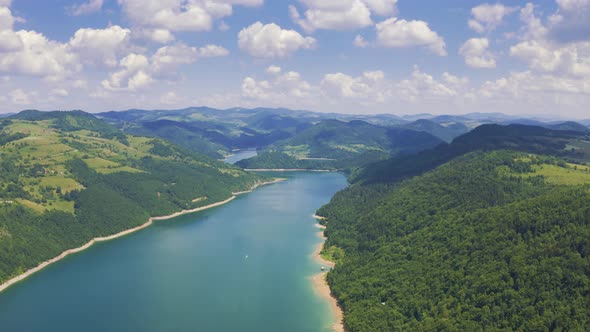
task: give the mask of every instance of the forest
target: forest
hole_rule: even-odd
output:
[[[246,190],[264,177],[247,173],[237,168],[184,149],[162,140],[129,136],[87,113],[73,112],[38,113],[30,110],[3,121],[0,131],[0,238],[0,283],[28,270],[68,249],[79,247],[95,237],[108,236],[146,223],[150,216],[160,216],[225,200],[235,192]]]
[[[376,168],[383,176],[361,171],[353,177],[353,185],[335,196],[330,203],[319,210],[318,214],[325,217],[327,241],[324,253],[338,252],[336,267],[328,275],[328,282],[345,314],[344,322],[348,331],[566,331],[590,330],[590,169],[584,165],[571,163],[563,159],[567,153],[560,149],[563,140],[571,139],[570,134],[529,128],[529,135],[517,135],[513,128],[489,127],[468,136],[459,139],[449,146],[424,152],[419,158],[431,160],[430,166],[410,172],[410,163],[397,167],[392,159]],[[506,151],[507,141],[520,143]],[[532,143],[541,141],[554,143],[542,145]]]

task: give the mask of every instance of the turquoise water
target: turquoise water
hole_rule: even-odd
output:
[[[246,159],[248,159],[257,156],[257,153],[256,149],[250,149],[248,150],[244,150],[236,151],[232,152],[233,154],[225,159],[225,162],[230,164],[234,164],[241,160]]]
[[[235,331],[278,332],[329,331],[332,320],[328,302],[315,295],[308,277],[318,272],[320,266],[310,258],[315,246],[320,241],[312,214],[336,192],[347,185],[344,176],[334,173],[286,173],[279,176],[288,177],[288,181],[261,188],[224,206],[171,220],[158,222],[149,228],[118,240],[99,244],[82,253],[66,258],[0,294],[0,331],[179,331]]]

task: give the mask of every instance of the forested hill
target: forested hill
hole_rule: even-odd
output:
[[[487,151],[501,149],[509,149],[528,152],[553,155],[575,161],[590,161],[590,139],[587,133],[572,131],[558,131],[540,127],[523,125],[511,125],[505,126],[492,124],[494,125],[483,125],[466,134],[458,137],[449,144],[442,144],[433,149],[426,150],[416,154],[401,156],[370,165],[356,174],[350,179],[354,182],[391,182],[423,173],[466,153],[478,150]]]
[[[95,237],[114,234],[145,223],[149,216],[165,215],[185,209],[198,207],[227,199],[234,192],[245,190],[262,179],[258,176],[246,173],[240,169],[183,149],[159,139],[125,135],[114,127],[84,112],[49,112],[27,111],[0,121],[0,283],[66,250],[80,246]]]
[[[581,139],[578,134],[549,131],[537,128],[487,126],[457,140],[449,146],[423,153],[419,158],[433,162],[419,172],[408,172],[409,163],[403,167],[379,167],[380,174],[369,175],[370,168],[352,186],[336,195],[330,203],[317,212],[326,218],[328,240],[323,254],[337,260],[337,266],[327,275],[330,285],[345,313],[345,324],[348,331],[485,331],[489,330],[556,331],[590,331],[590,168],[581,161]],[[577,158],[577,164],[567,162],[564,158]]]
[[[357,120],[347,122],[336,120],[326,120],[302,131],[291,138],[273,144],[263,153],[256,157],[242,161],[238,164],[245,168],[277,168],[344,169],[360,166],[397,155],[413,153],[434,147],[442,143],[442,140],[428,133],[402,128],[380,126]]]

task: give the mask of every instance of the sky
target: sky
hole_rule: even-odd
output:
[[[79,109],[90,112],[131,109],[178,109],[191,106],[206,106],[218,108],[245,107],[281,107],[326,112],[365,114],[379,113],[406,114],[461,114],[473,112],[501,112],[512,115],[568,119],[590,119],[590,0],[561,0],[482,2],[470,0],[81,0],[0,0],[0,113],[15,112],[25,109],[56,110]]]

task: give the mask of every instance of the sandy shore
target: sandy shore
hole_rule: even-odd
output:
[[[338,303],[336,298],[332,296],[331,291],[326,279],[327,275],[327,272],[322,272],[311,277],[314,289],[317,293],[320,296],[329,302],[332,312],[335,317],[335,322],[332,326],[332,329],[336,332],[345,332],[343,321],[344,314]],[[326,238],[323,231],[325,226],[318,224],[315,225],[322,230],[317,235],[325,241],[317,245],[317,247],[313,254],[313,259],[320,263],[328,269],[334,267],[335,263],[324,259],[321,254]],[[314,215],[314,219],[323,220],[326,218]]]
[[[286,180],[284,179],[276,179],[274,180],[255,184],[250,190],[242,192],[232,193],[231,197],[223,201],[193,209],[180,211],[167,216],[153,217],[149,218],[146,223],[131,229],[126,230],[116,234],[105,237],[98,237],[93,239],[84,245],[83,246],[65,251],[58,256],[42,263],[36,267],[29,270],[7,281],[0,286],[0,292],[38,272],[50,265],[59,261],[65,258],[69,255],[81,252],[89,248],[93,245],[98,242],[110,241],[144,229],[152,225],[154,221],[159,221],[172,219],[182,215],[194,213],[227,204],[235,199],[237,195],[249,193],[261,186],[275,183]]]
[[[257,183],[253,186],[252,186],[250,190],[240,192],[236,192],[232,193],[235,197],[236,196],[253,192],[256,189],[261,186],[263,186],[273,184],[280,182],[286,181],[288,179],[281,178],[277,178],[275,179],[270,181]]]

